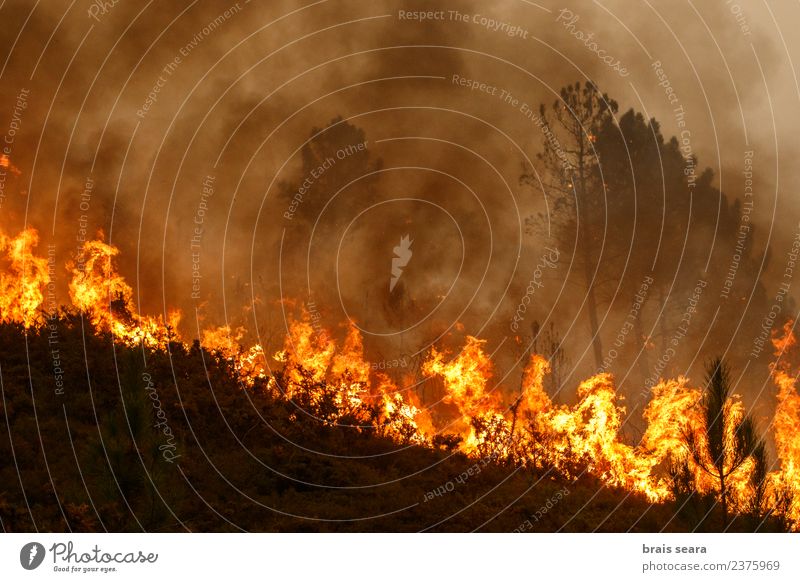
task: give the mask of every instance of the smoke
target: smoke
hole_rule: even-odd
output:
[[[314,303],[327,327],[353,318],[367,336],[367,356],[377,360],[420,351],[437,341],[459,346],[467,333],[488,338],[503,381],[514,387],[520,353],[540,330],[555,322],[576,378],[595,369],[583,290],[567,281],[576,264],[568,249],[562,249],[557,268],[546,269],[515,333],[510,327],[549,239],[526,234],[526,217],[553,212],[539,190],[520,181],[521,174],[543,170],[536,158],[546,137],[536,119],[539,104],[554,102],[562,85],[591,79],[621,104],[658,120],[665,137],[676,135],[729,199],[745,199],[746,152],[752,152],[752,252],[761,277],[736,281],[737,301],[757,288],[766,299],[735,304],[740,323],[715,332],[714,314],[733,301],[719,298],[719,282],[699,300],[691,336],[663,366],[665,374],[697,374],[707,354],[725,350],[745,368],[746,356],[729,347],[730,329],[750,344],[787,276],[787,257],[797,230],[797,171],[793,166],[798,88],[793,60],[798,51],[785,26],[798,16],[790,6],[754,6],[608,2],[567,5],[506,0],[490,5],[473,1],[435,9],[422,2],[240,2],[184,4],[5,2],[1,9],[0,125],[9,159],[21,174],[5,173],[0,223],[7,234],[32,224],[64,264],[74,259],[83,239],[100,232],[122,251],[119,267],[134,289],[140,312],[159,314],[178,307],[184,312],[185,335],[197,336],[204,325],[243,324],[255,340],[280,343],[288,298]],[[636,329],[623,340],[659,331],[659,312],[681,312],[691,296],[657,296],[650,291]],[[600,328],[607,345],[613,345],[638,299],[612,294],[600,308]],[[664,350],[644,336],[649,352],[647,370],[639,371],[632,354],[611,358],[610,369],[634,386],[653,373]],[[708,248],[686,248],[684,262],[737,255],[736,234],[707,229]],[[395,246],[403,236],[413,240],[413,252],[396,283]],[[766,374],[763,357],[747,371],[746,387],[757,397]],[[66,271],[55,277],[60,296],[66,299]],[[697,206],[719,214],[725,205],[715,200]],[[14,111],[24,90],[26,106],[15,119]],[[775,325],[790,315],[788,298]],[[607,237],[621,236],[617,227],[608,224]]]

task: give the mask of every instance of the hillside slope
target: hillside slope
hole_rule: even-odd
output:
[[[77,315],[65,314],[48,329],[24,331],[19,325],[0,325],[0,369],[2,396],[0,403],[0,518],[4,531],[474,531],[699,531],[720,529],[719,518],[711,500],[697,498],[653,506],[638,496],[610,489],[588,475],[567,483],[550,472],[516,468],[443,450],[400,445],[367,429],[324,426],[285,400],[272,398],[261,383],[244,390],[224,363],[196,345],[188,349],[175,342],[167,352],[146,351],[116,345],[109,336],[99,335]],[[739,517],[729,530],[772,530],[777,525]]]

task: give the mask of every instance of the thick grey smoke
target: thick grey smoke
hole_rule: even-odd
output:
[[[796,139],[799,89],[794,61],[800,54],[788,24],[797,21],[797,8],[770,4],[631,2],[447,2],[219,2],[151,3],[98,1],[4,2],[0,8],[0,129],[7,146],[0,223],[7,233],[32,224],[64,263],[98,230],[122,250],[119,266],[138,293],[141,311],[156,313],[178,306],[186,313],[184,335],[197,336],[196,312],[203,325],[240,324],[274,347],[280,342],[287,297],[311,306],[328,327],[351,318],[366,331],[368,356],[377,362],[415,353],[437,340],[456,348],[466,333],[486,337],[498,363],[498,376],[512,390],[520,378],[514,362],[525,353],[537,330],[554,324],[568,354],[565,370],[575,379],[595,371],[581,289],[568,281],[573,262],[569,249],[552,249],[546,236],[526,234],[525,218],[550,211],[540,191],[519,179],[534,168],[545,137],[537,121],[539,103],[552,104],[563,85],[591,79],[621,105],[658,120],[665,137],[677,136],[683,148],[715,173],[714,184],[732,200],[751,194],[756,264],[770,247],[761,278],[764,302],[737,304],[736,348],[710,324],[719,307],[727,318],[733,298],[721,296],[720,281],[704,292],[690,336],[664,366],[663,373],[698,375],[705,356],[725,349],[747,375],[742,384],[757,395],[767,375],[762,355],[749,364],[746,352],[787,277],[787,257],[798,229]],[[643,333],[658,329],[662,301],[681,312],[690,297],[614,296],[613,291],[600,307],[601,331],[607,348],[613,345],[631,310],[642,302]],[[686,248],[687,257],[735,257],[737,236],[711,230],[707,248]],[[637,395],[646,376],[628,356],[610,359],[609,366]],[[406,235],[412,241],[399,278],[392,288],[394,250]],[[642,337],[650,352],[647,369],[653,373],[662,348]],[[788,298],[775,320],[778,327],[791,314]],[[750,294],[740,277],[735,292]],[[66,295],[65,271],[58,292]]]

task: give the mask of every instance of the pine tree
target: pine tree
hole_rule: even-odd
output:
[[[727,527],[729,510],[728,506],[730,477],[757,451],[761,443],[757,436],[753,419],[749,415],[739,418],[734,414],[731,393],[730,369],[721,358],[714,358],[707,367],[706,388],[702,403],[703,423],[701,439],[694,432],[687,432],[685,436],[694,463],[718,482],[718,493],[723,515],[723,526]]]

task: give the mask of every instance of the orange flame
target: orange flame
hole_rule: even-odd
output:
[[[790,320],[783,326],[783,336],[773,338],[777,363],[773,365],[773,377],[778,387],[777,402],[773,425],[773,431],[777,455],[780,462],[779,471],[771,477],[774,486],[789,494],[790,505],[787,509],[788,517],[796,526],[800,526],[800,437],[800,395],[797,388],[797,374],[791,376],[788,358],[790,353],[797,345],[796,337],[793,332],[794,322]]]
[[[279,372],[270,370],[263,345],[244,346],[245,329],[225,326],[203,330],[201,344],[212,355],[230,363],[246,388],[264,384],[277,397],[289,399],[325,424],[345,424],[372,431],[397,442],[433,446],[442,426],[462,439],[452,441],[465,453],[533,467],[549,467],[572,479],[586,470],[609,485],[641,494],[655,502],[672,498],[670,467],[685,466],[697,492],[717,494],[721,487],[706,469],[711,465],[707,451],[702,389],[690,386],[688,378],[663,379],[652,389],[650,401],[642,414],[647,425],[639,444],[627,443],[622,431],[628,413],[609,373],[598,374],[579,383],[576,402],[571,405],[554,404],[543,385],[551,364],[543,357],[534,353],[525,369],[519,398],[505,403],[501,387],[490,385],[494,373],[491,359],[485,350],[486,341],[469,335],[462,349],[454,355],[432,348],[421,369],[425,377],[442,379],[451,418],[433,419],[413,392],[399,388],[387,374],[375,371],[365,358],[363,339],[354,322],[349,323],[341,343],[304,309],[297,319],[290,320],[282,349],[273,357],[283,365]],[[73,306],[88,315],[94,327],[128,345],[142,344],[153,349],[164,349],[169,342],[178,342],[179,312],[171,312],[166,321],[137,313],[131,288],[113,265],[119,250],[100,239],[85,243],[80,260],[70,266],[69,294]],[[767,499],[796,530],[800,524],[800,395],[789,361],[798,344],[790,321],[773,340],[778,358],[771,371],[779,392],[772,429],[779,466],[765,478]],[[31,327],[44,323],[40,310],[51,278],[48,261],[32,254],[39,241],[35,230],[29,229],[12,238],[0,233],[0,250],[5,258],[0,275],[0,321]],[[731,507],[745,511],[751,493],[755,462],[751,457],[729,476],[728,485]],[[737,438],[732,429],[746,412],[738,396],[725,403],[726,439],[730,445]],[[687,450],[687,434],[692,437],[700,453]],[[414,379],[402,380],[408,388]]]
[[[38,311],[43,302],[45,289],[50,282],[47,260],[34,255],[33,250],[38,244],[38,233],[33,229],[27,229],[15,237],[11,238],[0,232],[0,252],[4,253],[9,266],[0,275],[0,321],[18,323],[28,328],[39,322],[42,318]]]
[[[141,343],[149,347],[163,347],[169,342],[177,339],[176,330],[180,320],[180,311],[171,312],[166,323],[161,319],[139,315],[134,305],[132,289],[114,267],[113,260],[119,253],[118,249],[99,240],[84,243],[81,262],[71,266],[72,277],[69,284],[70,299],[75,307],[88,314],[94,326],[99,330],[110,333],[115,337],[130,345]]]
[[[9,170],[13,175],[17,176],[21,175],[21,171],[13,164],[7,154],[0,154],[0,168],[4,168]]]
[[[565,406],[554,407],[543,389],[543,378],[549,371],[549,362],[540,356],[533,355],[525,372],[523,381],[526,415],[529,420],[528,437],[532,442],[525,447],[529,450],[538,450],[548,463],[569,476],[573,476],[575,466],[585,466],[589,471],[613,485],[639,491],[656,500],[663,498],[663,493],[653,487],[650,476],[651,460],[647,457],[639,456],[634,448],[620,441],[620,432],[626,408],[621,406],[610,374],[599,374],[581,383],[578,389],[579,400],[573,407]]]
[[[428,377],[438,376],[443,379],[446,391],[445,402],[455,404],[463,418],[454,427],[462,436],[465,443],[464,448],[469,452],[475,451],[478,443],[474,428],[471,424],[471,419],[483,414],[491,414],[497,403],[497,398],[492,394],[487,394],[486,387],[492,375],[492,363],[481,347],[487,342],[468,335],[465,345],[459,354],[448,362],[444,362],[447,354],[432,348],[429,359],[423,364],[422,372]]]

